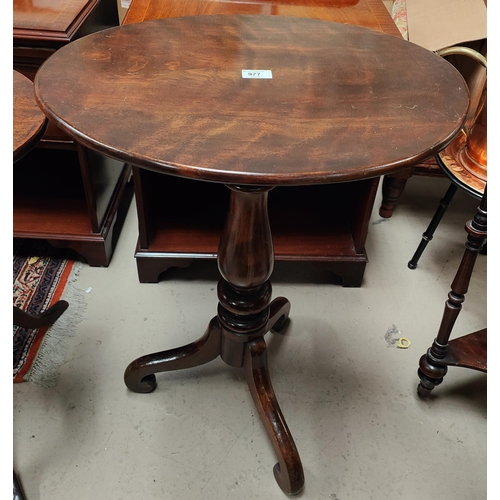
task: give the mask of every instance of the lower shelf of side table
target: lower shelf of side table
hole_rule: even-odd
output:
[[[47,150],[35,150],[14,165],[13,190],[13,238],[41,239],[46,240],[54,246],[71,248],[85,258],[89,265],[107,267],[111,258],[118,233],[133,194],[129,181],[131,173],[131,166],[120,163],[109,165],[113,173],[107,177],[103,176],[94,178],[91,186],[86,186],[73,151],[57,151],[60,161],[48,163],[47,159],[52,159]],[[86,190],[92,189],[91,198]]]
[[[321,186],[277,187],[269,193],[269,214],[276,261],[327,262],[329,271],[342,278],[342,286],[360,286],[368,259],[364,248],[368,224],[378,183],[378,178],[356,182]],[[229,190],[224,186],[165,176],[151,172],[134,169],[135,186],[139,221],[139,237],[135,255],[140,283],[157,283],[162,273],[171,267],[186,267],[195,259],[215,259],[229,200]]]
[[[461,367],[473,369],[484,372],[487,372],[487,328],[482,330],[450,340],[446,356],[443,361],[444,365]]]

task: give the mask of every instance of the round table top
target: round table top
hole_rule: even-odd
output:
[[[42,136],[46,128],[47,120],[45,116],[40,109],[35,99],[33,82],[20,73],[14,70],[13,73],[13,160],[16,161],[29,152],[37,143]]]
[[[294,17],[254,15],[218,15],[160,19],[108,29],[80,39],[59,49],[40,69],[34,82],[37,99],[44,112],[71,136],[91,148],[131,164],[168,174],[223,183],[259,185],[298,185],[347,181],[383,175],[431,156],[447,146],[462,127],[469,104],[468,88],[458,71],[438,55],[396,37],[356,26]]]

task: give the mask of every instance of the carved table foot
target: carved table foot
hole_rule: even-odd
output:
[[[284,297],[278,297],[273,300],[269,306],[270,308],[270,315],[267,324],[267,331],[280,332],[284,327],[289,316],[290,311],[291,307],[289,300]]]
[[[155,373],[178,370],[198,366],[207,363],[220,355],[221,331],[217,317],[214,317],[210,322],[205,333],[201,338],[194,342],[181,347],[143,356],[130,363],[126,369],[124,376],[125,384],[130,390],[140,393],[148,393],[153,391],[156,387],[156,380]]]
[[[418,374],[420,381],[417,390],[418,396],[422,398],[427,398],[435,387],[441,383],[448,370],[447,366],[439,363],[433,354],[434,350],[438,352],[440,357],[444,358],[446,354],[446,346],[439,345],[435,340],[433,346],[420,358],[419,365]]]
[[[25,500],[25,496],[15,472],[13,472],[13,500]]]
[[[263,337],[246,344],[244,363],[245,376],[257,410],[278,458],[278,462],[273,470],[276,481],[285,494],[292,495],[298,494],[304,486],[304,473],[300,458],[295,444],[282,413],[274,393],[268,370],[266,345]]]

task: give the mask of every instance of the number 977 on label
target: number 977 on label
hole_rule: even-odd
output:
[[[242,70],[242,78],[251,79],[272,79],[272,71],[270,70]]]

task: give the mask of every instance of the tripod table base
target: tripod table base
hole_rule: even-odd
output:
[[[234,333],[222,327],[217,316],[211,320],[204,335],[196,341],[181,347],[143,356],[130,363],[125,372],[124,378],[127,386],[131,391],[142,393],[152,392],[156,387],[156,373],[190,368],[207,363],[221,355],[226,362],[232,366],[244,368],[245,377],[260,417],[279,461],[273,470],[277,483],[286,494],[295,495],[302,490],[304,483],[304,473],[298,452],[275,395],[269,374],[266,345],[263,335],[269,331],[279,331],[284,328],[290,311],[290,303],[285,297],[278,297],[269,304],[269,319],[261,332],[243,339],[235,337]]]

